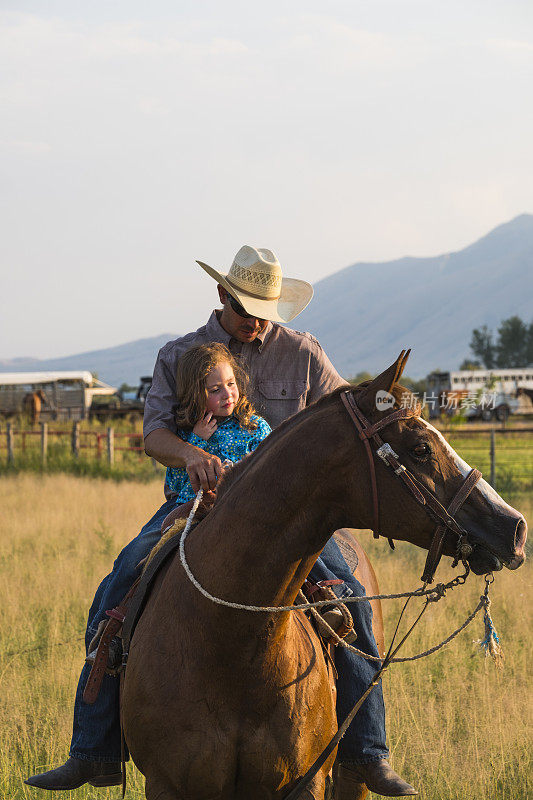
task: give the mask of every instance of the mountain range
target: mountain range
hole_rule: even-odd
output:
[[[496,330],[501,320],[517,314],[529,324],[533,311],[533,215],[524,214],[496,228],[473,244],[459,251],[428,258],[407,257],[387,262],[360,262],[339,271],[316,283],[314,300],[296,320],[294,327],[312,332],[319,340],[341,374],[348,378],[364,370],[375,373],[389,365],[403,348],[413,348],[407,371],[411,377],[420,378],[435,369],[456,369],[468,355],[472,329],[485,325]],[[102,380],[117,386],[124,382],[136,385],[140,376],[151,374],[158,349],[178,334],[162,334],[113,347],[54,359],[19,358],[0,361],[0,371],[66,370],[87,369],[98,374]]]
[[[389,365],[403,348],[413,348],[406,372],[413,377],[422,377],[435,369],[457,369],[462,361],[471,354],[469,348],[472,329],[485,325],[495,330],[503,319],[516,314],[529,323],[533,315],[533,215],[523,215],[499,226],[478,241],[462,250],[428,258],[407,257],[384,263],[356,263],[316,283],[314,300],[297,319],[298,327],[312,332],[319,340],[343,376],[349,377],[364,369],[374,374]]]
[[[87,370],[96,374],[98,378],[116,387],[126,383],[132,386],[138,386],[140,376],[151,375],[158,351],[170,339],[176,338],[177,334],[164,333],[157,336],[132,341],[118,346],[52,359],[15,358],[10,360],[0,359],[0,371],[19,372],[58,370]]]

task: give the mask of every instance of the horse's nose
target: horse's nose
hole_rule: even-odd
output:
[[[511,560],[507,565],[509,569],[517,569],[525,561],[525,545],[527,537],[527,524],[524,518],[522,516],[517,523],[515,534],[513,555]]]

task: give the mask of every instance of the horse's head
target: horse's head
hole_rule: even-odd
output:
[[[357,386],[353,393],[357,407],[372,426],[395,415],[396,419],[380,428],[377,435],[392,448],[397,459],[391,458],[392,467],[376,455],[376,439],[370,439],[377,482],[380,518],[380,533],[392,539],[405,540],[429,550],[437,523],[431,500],[432,495],[447,510],[471,470],[434,426],[422,419],[420,407],[413,395],[398,383],[409,354],[402,353],[394,364],[373,380]],[[450,514],[466,533],[468,542],[473,548],[467,559],[473,571],[478,574],[502,568],[502,564],[514,570],[524,562],[527,525],[523,516],[505,502],[485,480],[479,478],[456,512]],[[453,529],[444,528],[442,553],[455,556],[459,536]],[[416,500],[417,483],[429,502]],[[398,462],[407,469],[401,475],[394,475]],[[395,413],[401,408],[406,409],[404,417]],[[414,478],[413,486],[409,485],[409,474]]]

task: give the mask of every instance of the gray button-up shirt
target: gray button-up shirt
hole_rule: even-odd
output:
[[[213,342],[223,342],[240,361],[250,378],[250,399],[258,414],[265,418],[272,428],[329,392],[346,383],[337,372],[316,339],[310,333],[302,333],[270,322],[264,332],[251,343],[242,343],[232,338],[220,325],[216,312],[212,312],[207,324],[194,332],[167,343],[159,352],[154,371],[152,386],[146,398],[144,417],[144,436],[159,428],[166,428],[175,434],[176,390],[176,367],[178,359],[192,346]]]

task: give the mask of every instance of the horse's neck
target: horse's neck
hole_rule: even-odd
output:
[[[219,500],[205,521],[192,534],[186,545],[187,557],[193,571],[210,594],[244,604],[273,606],[291,604],[320,551],[334,530],[346,523],[343,511],[344,488],[337,472],[344,459],[329,440],[327,426],[317,420],[315,426],[307,425],[300,431],[289,431],[269,447],[268,440]]]
[[[311,521],[308,525],[305,517],[287,522],[269,513],[265,515],[261,513],[245,522],[228,520],[221,510],[211,519],[207,519],[195,538],[196,531],[186,543],[187,558],[193,571],[202,584],[210,593],[239,603],[270,606],[291,604],[320,551],[335,527],[324,524],[321,537]],[[313,530],[312,544],[306,540],[306,535]],[[256,534],[250,538],[251,530]]]

